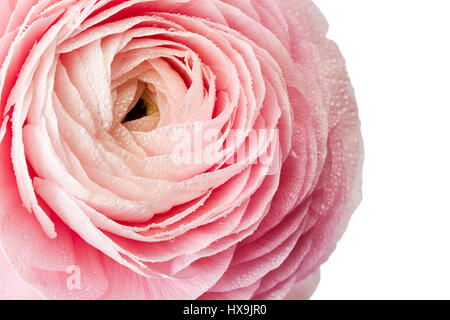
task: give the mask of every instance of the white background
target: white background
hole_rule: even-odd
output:
[[[362,125],[366,157],[364,169],[363,201],[353,217],[346,233],[328,262],[322,268],[322,280],[312,299],[450,299],[450,144],[450,0],[314,0],[327,18],[330,25],[329,37],[337,42],[347,61],[349,73],[356,91]]]

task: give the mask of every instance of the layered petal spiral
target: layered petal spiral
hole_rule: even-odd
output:
[[[326,38],[327,23],[311,0],[15,0],[1,1],[0,36],[0,177],[2,192],[0,199],[0,298],[90,299],[280,299],[296,288],[288,297],[309,298],[317,284],[319,267],[334,249],[360,199],[362,146],[356,103],[344,61],[336,45]],[[66,280],[73,270],[79,272],[80,283],[73,289]]]

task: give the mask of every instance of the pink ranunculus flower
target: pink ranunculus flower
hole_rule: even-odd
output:
[[[331,254],[360,198],[362,149],[357,108],[342,56],[334,43],[326,39],[327,23],[311,0],[1,0],[0,5],[0,184],[0,298],[97,299],[252,299],[309,298],[318,283],[319,267]]]

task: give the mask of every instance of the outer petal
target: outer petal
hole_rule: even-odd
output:
[[[26,282],[19,276],[11,265],[6,260],[3,254],[0,251],[0,300],[35,300],[40,299],[40,297],[31,285]]]

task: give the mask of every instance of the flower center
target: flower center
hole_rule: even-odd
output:
[[[122,121],[122,123],[123,123],[135,120],[142,118],[147,115],[147,107],[145,101],[141,98],[140,98],[134,107],[130,110]]]
[[[133,127],[137,126],[143,129],[150,130],[156,128],[159,122],[160,118],[160,112],[153,93],[146,88],[134,106],[126,115],[121,122],[123,124],[127,123]]]
[[[131,121],[137,120],[147,116],[155,117],[159,117],[159,110],[157,105],[148,89],[146,89],[138,100],[134,107],[128,112],[122,121],[124,123]]]

